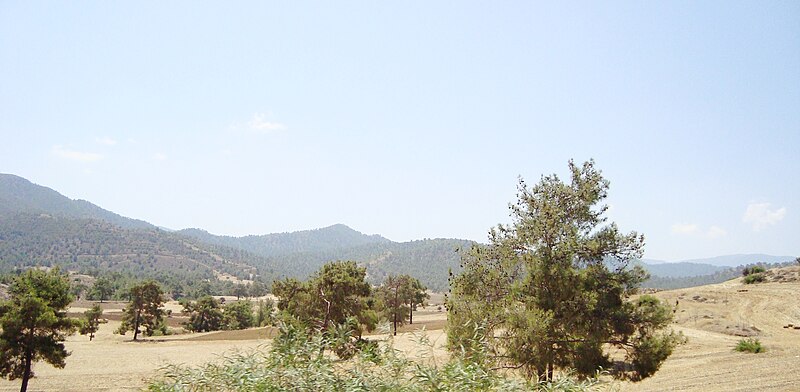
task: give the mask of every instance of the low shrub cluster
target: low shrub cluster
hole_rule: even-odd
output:
[[[761,283],[765,281],[765,268],[761,266],[756,265],[751,267],[746,267],[742,270],[743,280],[745,284]]]
[[[755,274],[746,275],[743,279],[743,280],[745,284],[749,284],[760,283],[765,281],[765,275],[762,273],[753,273]]]
[[[759,353],[766,351],[762,346],[759,340],[755,338],[748,338],[740,340],[735,348],[735,350],[740,352]]]

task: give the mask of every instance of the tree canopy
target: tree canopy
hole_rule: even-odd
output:
[[[555,175],[543,176],[537,185],[530,187],[520,178],[516,203],[510,204],[512,224],[498,226],[490,231],[490,244],[476,245],[462,258],[463,272],[451,277],[451,291],[447,299],[448,315],[448,341],[451,348],[468,352],[487,353],[498,366],[523,369],[531,377],[552,380],[554,369],[571,368],[584,375],[592,374],[600,367],[608,368],[611,363],[604,348],[611,346],[623,348],[634,369],[631,378],[645,377],[655,372],[680,338],[675,334],[658,332],[670,322],[672,313],[652,296],[642,296],[636,302],[628,299],[648,276],[640,267],[631,265],[631,261],[643,255],[644,237],[634,232],[623,235],[614,223],[606,224],[606,206],[600,203],[606,198],[609,185],[591,160],[579,166],[569,161],[571,181],[563,182]],[[476,344],[484,344],[488,350],[476,350]]]
[[[346,324],[351,316],[357,321],[356,332],[360,335],[363,326],[369,330],[375,327],[375,316],[369,314],[369,306],[367,299],[371,293],[371,287],[365,280],[366,270],[352,261],[336,261],[324,265],[312,278],[305,282],[289,278],[273,283],[273,293],[279,298],[277,306],[282,313],[283,318],[297,322],[305,328],[319,332],[326,332],[329,327]]]
[[[164,294],[159,284],[154,281],[146,281],[135,285],[130,290],[130,301],[123,311],[123,316],[122,323],[117,332],[124,335],[128,331],[133,331],[134,335],[133,340],[137,340],[140,328],[145,328],[144,332],[146,336],[152,336],[156,330],[164,329],[163,320],[163,312]]]
[[[425,287],[416,279],[408,275],[388,275],[382,284],[377,290],[377,294],[381,302],[384,312],[385,317],[393,323],[393,331],[396,336],[398,325],[404,325],[407,317],[410,323],[413,322],[413,312],[418,304],[422,304],[429,296],[425,291]]]
[[[22,378],[21,391],[26,391],[29,379],[34,376],[32,369],[32,363],[42,360],[58,368],[64,368],[68,354],[63,343],[67,337],[75,332],[79,323],[67,316],[66,310],[73,298],[70,294],[70,282],[57,268],[50,271],[31,269],[16,278],[9,288],[10,299],[0,303],[0,374],[10,380]]]

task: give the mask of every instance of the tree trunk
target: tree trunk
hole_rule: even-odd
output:
[[[25,361],[25,366],[22,381],[20,392],[26,392],[27,390],[29,380],[31,372],[31,365],[33,354],[32,350],[29,347],[27,352],[26,350]]]
[[[136,311],[136,316],[134,324],[134,335],[133,340],[136,341],[138,336],[140,319],[140,311]]]
[[[413,318],[414,304],[415,303],[411,302],[409,304],[409,324],[413,324]]]
[[[397,334],[397,311],[393,312],[394,330],[394,336],[398,335]]]

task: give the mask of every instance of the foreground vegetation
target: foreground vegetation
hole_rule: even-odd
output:
[[[270,347],[254,352],[228,355],[221,361],[195,368],[178,365],[171,365],[163,368],[159,377],[151,381],[149,391],[315,391],[543,391],[587,391],[595,389],[600,385],[595,377],[579,381],[569,377],[562,377],[546,382],[534,382],[510,373],[499,373],[489,368],[487,364],[457,355],[445,363],[437,363],[432,354],[433,347],[424,333],[415,335],[421,350],[421,358],[413,359],[394,348],[392,338],[379,342],[365,342],[361,351],[349,361],[336,360],[325,352],[325,348],[336,344],[321,334],[310,335],[284,324],[279,338],[275,339]]]

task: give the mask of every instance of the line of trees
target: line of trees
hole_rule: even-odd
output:
[[[186,329],[195,332],[201,332],[214,331],[223,329],[227,330],[244,329],[261,325],[257,321],[256,316],[253,310],[253,303],[248,300],[241,300],[223,305],[216,299],[210,296],[206,296],[195,301],[182,301],[183,313],[190,315],[190,319],[185,325]]]

